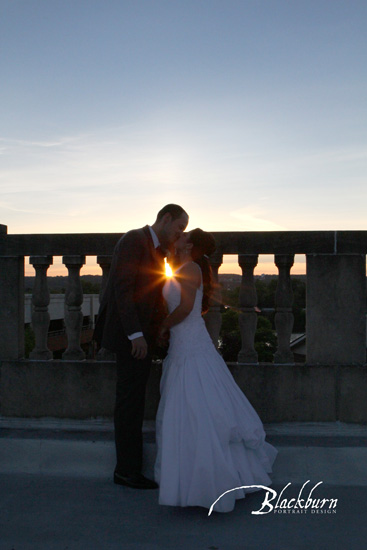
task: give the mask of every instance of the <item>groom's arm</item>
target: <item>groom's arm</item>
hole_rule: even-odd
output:
[[[144,241],[137,231],[131,231],[124,236],[118,244],[115,252],[116,256],[114,279],[114,294],[120,319],[126,336],[136,335],[136,333],[142,334],[142,328],[139,319],[135,301],[136,286],[141,264],[142,258],[144,254]]]

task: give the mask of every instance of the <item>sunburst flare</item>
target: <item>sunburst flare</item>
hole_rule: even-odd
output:
[[[165,260],[165,274],[167,278],[169,278],[173,276],[173,272],[171,267],[167,261],[166,257]]]

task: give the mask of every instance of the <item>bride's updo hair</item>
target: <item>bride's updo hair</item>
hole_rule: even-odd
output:
[[[210,233],[206,232],[199,228],[197,228],[189,232],[189,238],[188,242],[192,243],[191,256],[194,262],[198,264],[201,269],[203,278],[203,290],[202,313],[206,313],[209,307],[209,301],[212,294],[214,286],[211,267],[208,256],[210,256],[216,249],[215,239]]]

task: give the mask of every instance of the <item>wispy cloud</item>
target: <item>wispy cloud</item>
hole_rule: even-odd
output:
[[[6,147],[26,147],[31,148],[29,147],[49,148],[58,146],[63,145],[64,141],[33,141],[23,140],[4,138],[0,138],[0,142],[4,143]]]
[[[275,231],[284,230],[287,228],[284,226],[274,222],[267,218],[266,212],[260,213],[253,210],[249,208],[244,208],[232,211],[229,215],[234,218],[240,221],[242,231]]]

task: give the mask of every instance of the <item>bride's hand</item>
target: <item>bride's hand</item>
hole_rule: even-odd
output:
[[[165,347],[168,345],[169,337],[169,329],[165,328],[167,327],[162,326],[159,331],[158,335],[157,342],[160,347]]]

